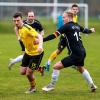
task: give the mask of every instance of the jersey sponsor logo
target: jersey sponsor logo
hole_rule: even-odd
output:
[[[77,30],[75,29],[80,30],[80,27],[75,25],[71,27],[73,28],[71,29]]]

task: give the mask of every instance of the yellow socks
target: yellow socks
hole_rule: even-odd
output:
[[[50,61],[54,61],[52,60],[56,59],[57,55],[57,52],[55,51],[50,55],[49,60]]]

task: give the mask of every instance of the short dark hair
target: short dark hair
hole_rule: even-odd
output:
[[[18,12],[14,14],[13,17],[14,18],[21,17],[22,19],[22,13],[20,12]]]
[[[27,13],[27,14],[31,12],[33,12],[34,16],[35,14],[35,12],[31,10],[30,9]]]
[[[79,7],[78,8],[80,7],[76,4],[73,4],[71,8],[75,7]]]

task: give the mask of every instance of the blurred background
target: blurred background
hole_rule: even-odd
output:
[[[22,7],[24,6],[10,6],[8,3],[8,6],[4,6],[2,4],[0,7],[0,19],[4,19],[10,17],[17,11],[22,11],[25,15],[27,12],[27,11],[31,9],[32,10],[36,13],[37,16],[42,17],[50,18],[52,16],[53,8],[54,7],[46,6],[45,4],[45,7],[41,5],[42,6],[36,6],[38,7],[34,6],[36,7],[33,6],[29,7],[31,6],[24,7],[26,6]],[[15,2],[22,3],[20,2],[29,3],[52,3],[56,2],[60,4],[61,3],[67,3],[65,4],[72,3],[83,3],[88,4],[89,11],[88,13],[90,18],[96,18],[100,19],[100,0],[0,0],[0,2],[9,2],[7,3]],[[62,13],[62,11],[63,11],[68,7],[58,7],[57,12],[58,10],[58,15]],[[81,12],[80,10],[80,13],[84,12],[81,10],[84,8],[80,8]],[[84,14],[82,15],[81,13],[81,18]]]
[[[37,19],[41,21],[41,22],[45,29],[49,23],[50,27],[52,27],[52,24],[54,24],[53,28],[55,26],[57,26],[57,17],[60,15],[62,15],[63,11],[71,7],[74,3],[78,4],[78,5],[80,9],[80,11],[78,15],[79,16],[78,19],[78,23],[81,23],[79,24],[86,26],[84,27],[89,27],[91,25],[93,25],[90,23],[91,21],[92,19],[92,22],[100,22],[100,8],[99,3],[100,5],[100,0],[0,0],[0,26],[1,28],[0,33],[6,33],[7,32],[12,33],[13,31],[9,28],[13,28],[12,23],[12,18],[13,14],[17,12],[18,11],[22,12],[25,20],[27,16],[27,12],[31,10],[33,10]],[[6,26],[6,32],[5,32],[5,28]],[[9,26],[7,29],[6,25],[7,26]],[[89,23],[91,24],[89,25],[89,24]],[[96,24],[97,26],[97,23]]]

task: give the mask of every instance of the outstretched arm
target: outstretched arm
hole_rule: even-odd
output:
[[[94,33],[95,31],[95,29],[93,28],[90,29],[84,28],[83,33],[89,34],[90,33]]]
[[[48,37],[43,38],[43,42],[45,42],[53,39],[56,38],[54,34],[51,34],[47,36]]]
[[[89,28],[84,28],[81,26],[80,25],[81,32],[87,34],[96,32],[95,31],[95,29],[93,28],[87,29]]]
[[[57,30],[55,33],[51,34],[44,38],[43,37],[43,42],[44,42],[55,39],[57,37],[60,35]]]

